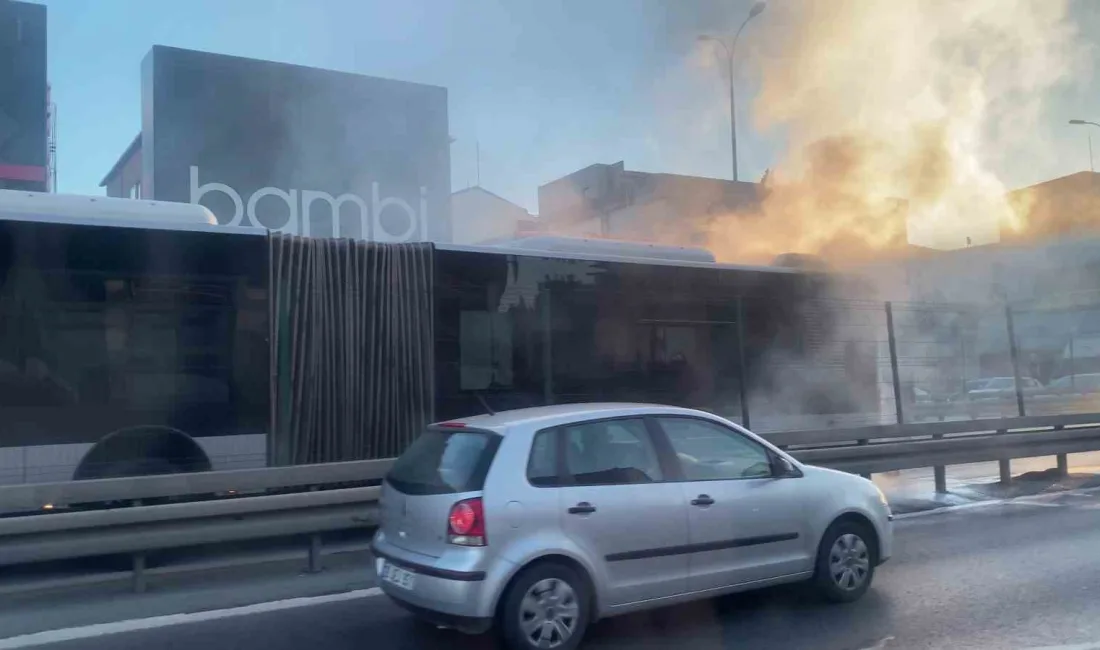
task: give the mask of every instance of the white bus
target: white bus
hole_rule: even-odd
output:
[[[875,352],[842,355],[844,361],[807,371],[827,342],[831,324],[816,304],[834,280],[817,272],[775,267],[740,267],[715,264],[705,251],[634,244],[535,238],[475,248],[425,244],[387,244],[285,236],[257,229],[221,227],[202,206],[0,191],[0,485],[394,456],[429,421],[484,411],[552,403],[607,400],[661,402],[703,408],[744,421],[783,415],[874,412],[879,408]]]

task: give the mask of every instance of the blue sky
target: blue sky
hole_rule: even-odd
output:
[[[58,173],[61,192],[100,194],[99,181],[140,128],[140,61],[154,43],[302,64],[446,86],[449,90],[453,190],[475,184],[475,142],[481,142],[481,185],[534,211],[539,185],[596,162],[626,161],[626,168],[728,178],[730,164],[724,82],[718,70],[685,63],[700,55],[696,38],[702,31],[728,35],[747,13],[750,0],[40,0],[49,8],[49,75],[59,113]],[[757,180],[782,152],[782,132],[756,133],[751,126],[751,102],[758,85],[750,59],[767,49],[753,34],[768,34],[766,20],[778,12],[766,11],[744,33],[737,69],[740,168],[742,180]],[[1100,118],[1091,87],[1081,86],[1062,99],[1070,108],[1052,113],[1050,128],[1071,153],[1042,166],[1006,161],[1010,187],[1088,168],[1083,132],[1061,127],[1066,117]],[[1077,0],[1078,13],[1085,6],[1085,32],[1100,29],[1100,2]]]
[[[154,43],[308,65],[446,86],[449,90],[454,190],[476,182],[475,142],[481,142],[481,185],[534,211],[537,207],[537,186],[595,162],[626,161],[627,168],[726,177],[729,173],[728,130],[709,137],[688,137],[694,115],[682,105],[659,96],[662,80],[676,77],[685,58],[693,54],[696,33],[745,15],[747,1],[684,2],[689,11],[670,11],[665,0],[567,0],[560,2],[485,0],[47,0],[49,25],[49,75],[59,113],[58,181],[62,193],[101,194],[98,183],[140,127],[140,61]],[[744,80],[740,150],[742,178],[758,178],[775,152],[768,139],[754,136],[747,127],[752,79]],[[690,80],[691,96],[725,112],[723,80],[716,71]]]

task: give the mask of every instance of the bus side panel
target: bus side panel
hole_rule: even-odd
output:
[[[0,483],[66,480],[76,475],[86,477],[265,465],[264,441],[268,412],[267,369],[266,253],[262,237],[217,233],[8,221],[0,221]]]
[[[437,267],[437,400],[440,417],[453,418],[485,412],[483,401],[495,410],[569,402],[598,401],[654,402],[701,408],[742,422],[747,411],[754,427],[783,428],[814,420],[809,416],[860,413],[878,403],[862,393],[874,394],[875,357],[854,356],[846,361],[836,325],[849,315],[826,276],[777,271],[583,260],[469,251],[439,251]]]

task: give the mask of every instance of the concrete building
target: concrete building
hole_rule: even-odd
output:
[[[452,242],[458,244],[477,244],[496,239],[509,238],[525,233],[538,231],[540,225],[536,217],[520,206],[478,185],[452,193],[451,201]]]
[[[100,183],[100,187],[105,188],[107,196],[123,198],[143,198],[142,187],[142,135],[138,133]]]
[[[714,218],[734,212],[751,212],[759,209],[762,193],[761,184],[672,174],[629,171],[621,161],[613,164],[594,164],[539,187],[538,194],[540,219],[548,230],[559,235],[642,240],[685,246],[705,244],[707,224]]]
[[[44,5],[10,0],[0,0],[0,189],[46,191],[50,188],[48,133],[49,93],[47,81],[47,9]]]
[[[154,46],[142,63],[142,128],[101,183],[108,195],[201,204],[213,212],[221,224],[311,236],[339,236],[385,242],[450,241],[450,163],[446,88],[315,68],[159,46]]]
[[[1017,214],[1018,227],[1003,226],[1001,230],[1001,242],[1006,243],[1034,242],[1039,239],[1063,237],[1078,233],[1100,231],[1100,173],[1084,171],[1015,190],[1008,195],[1010,203]]]

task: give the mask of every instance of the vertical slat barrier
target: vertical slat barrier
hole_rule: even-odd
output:
[[[745,314],[743,297],[738,296],[737,301],[737,311],[736,315],[737,325],[739,376],[739,397],[741,405],[742,426],[751,430],[750,413],[749,409],[747,384],[748,380],[745,356],[745,327],[744,322]]]
[[[901,388],[899,376],[899,370],[895,328],[892,303],[888,300],[885,304],[885,310],[887,323],[888,345],[896,412],[896,420],[898,424],[904,424],[904,418]]]
[[[1015,395],[1017,404],[1018,414],[1021,417],[1025,416],[1025,411],[1019,367],[1018,350],[1016,341],[1013,314],[1011,306],[1005,305],[1005,313],[1008,341],[1015,388]]]
[[[434,414],[434,279],[433,250],[430,244],[382,244],[349,240],[317,239],[275,234],[270,235],[270,289],[273,301],[272,314],[273,401],[269,449],[272,464],[281,465],[397,456]]]

